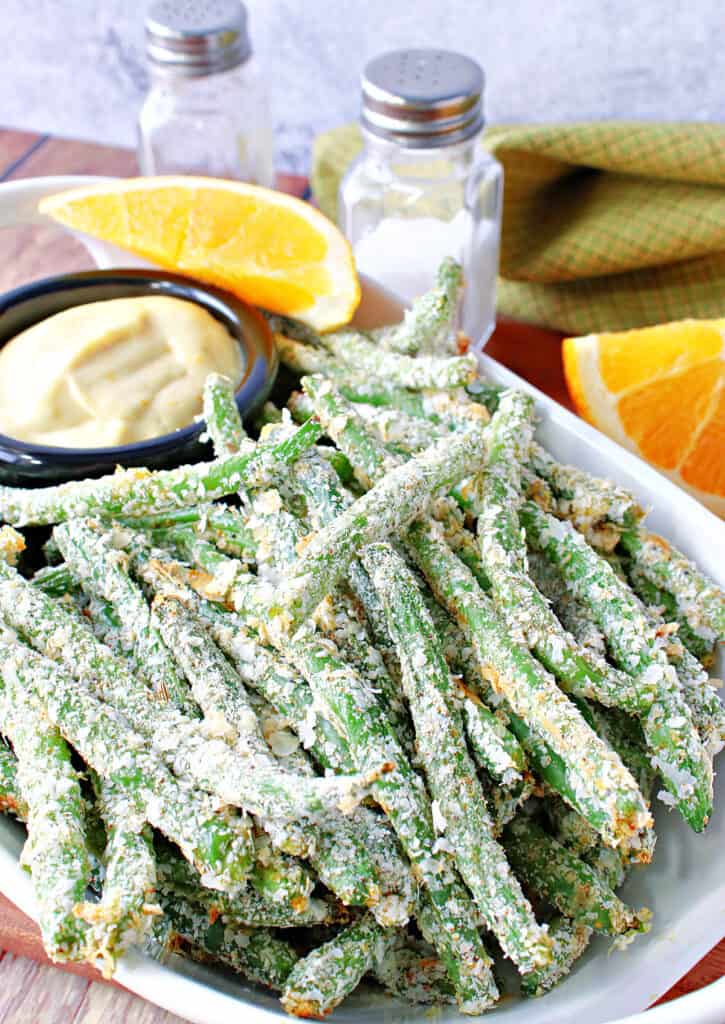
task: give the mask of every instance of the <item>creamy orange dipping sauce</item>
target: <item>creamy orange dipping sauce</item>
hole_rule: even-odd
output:
[[[222,324],[196,303],[170,297],[146,296],[89,303],[54,315],[19,334],[0,350],[0,432],[28,442],[63,447],[100,447],[124,445],[162,435],[188,425],[202,410],[204,381],[210,372],[224,373],[237,385],[243,371],[241,347]]]

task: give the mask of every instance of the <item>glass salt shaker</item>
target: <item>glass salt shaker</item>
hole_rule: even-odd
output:
[[[151,86],[138,118],[138,153],[141,172],[146,175],[186,173],[231,178],[266,186],[273,185],[273,140],[267,93],[254,60],[247,28],[247,12],[240,0],[156,0],[150,4],[146,19],[146,44]]]
[[[432,286],[437,267],[445,256],[452,256],[462,263],[466,282],[461,319],[462,328],[478,349],[486,342],[495,325],[495,294],[500,238],[503,173],[501,165],[479,145],[484,122],[482,104],[484,76],[478,63],[460,54],[439,49],[410,49],[385,53],[368,63],[361,77],[364,150],[343,179],[339,194],[339,223],[352,245],[358,269],[409,302]]]

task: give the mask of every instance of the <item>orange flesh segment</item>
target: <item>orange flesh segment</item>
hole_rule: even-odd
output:
[[[89,197],[83,205],[74,212],[73,226],[78,230],[94,236],[102,238],[123,246],[128,235],[127,209],[122,196],[107,197],[98,195]]]
[[[73,228],[132,251],[162,267],[232,291],[247,302],[301,318],[318,330],[329,330],[347,323],[361,298],[350,247],[336,226],[311,206],[285,194],[237,182],[178,176],[127,180],[49,197],[40,202],[40,209]]]
[[[692,443],[692,439],[707,413],[713,390],[717,385],[724,367],[720,360],[711,361],[655,381],[627,394],[619,401],[618,410],[622,425],[627,434],[637,445],[645,458],[662,468],[673,469],[678,466]]]
[[[680,470],[683,480],[690,485],[720,496],[725,496],[725,388],[722,378],[707,423],[699,435],[693,448],[685,460]]]
[[[714,320],[687,320],[623,332],[597,334],[563,339],[562,358],[566,382],[575,408],[582,417],[657,467],[725,520],[725,318]]]
[[[121,195],[127,211],[127,235],[124,244],[140,252],[153,261],[174,265],[181,250],[187,229],[190,207],[188,190],[176,187],[151,192],[129,191]]]
[[[722,351],[725,320],[702,322],[691,320],[614,334],[599,334],[599,366],[603,382],[609,391],[616,394],[649,382],[666,372],[685,369],[717,357]]]
[[[187,190],[174,188],[150,193],[128,192],[122,197],[127,208],[125,224],[121,214],[118,219],[118,228],[126,227],[122,234],[123,242],[153,261],[171,269],[177,268],[225,288],[231,275],[240,289],[254,294],[258,304],[275,306],[285,312],[310,306],[316,296],[330,294],[331,278],[319,262],[324,259],[327,247],[323,238],[302,218],[286,212],[283,234],[279,229],[279,212],[273,208],[259,208],[254,200],[213,190]],[[277,279],[271,281],[259,275],[260,269]],[[117,226],[109,224],[105,230],[112,231]]]
[[[299,215],[287,209],[284,214],[284,231],[280,231],[280,212],[276,207],[261,206],[252,198],[211,190],[199,189],[196,194],[183,253],[185,258],[198,251],[223,255],[234,265],[249,265],[277,271],[293,269],[301,263],[315,263],[324,259],[328,244],[311,225]]]

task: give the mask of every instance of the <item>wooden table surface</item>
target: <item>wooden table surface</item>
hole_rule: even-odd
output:
[[[44,955],[36,926],[0,894],[0,1024],[99,1024],[109,1020],[131,1024],[183,1024],[181,1019],[113,985],[102,982],[90,967],[52,967]],[[130,175],[136,172],[135,156],[131,151],[26,132],[0,129],[0,182],[45,175],[70,174]],[[85,269],[90,266],[86,251],[62,232],[41,227],[0,232],[0,290],[61,270]],[[500,323],[486,351],[563,404],[569,405],[561,368],[559,334],[509,322]],[[725,939],[663,997],[666,1001],[703,987],[725,974]],[[282,176],[279,186],[300,195],[305,187],[304,179]]]

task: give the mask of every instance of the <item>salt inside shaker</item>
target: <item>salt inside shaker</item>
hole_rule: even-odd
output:
[[[138,118],[139,162],[143,175],[186,173],[231,178],[268,186],[273,184],[273,141],[267,91],[255,62],[247,29],[247,10],[239,0],[153,0],[146,16],[146,44],[151,86]]]
[[[483,149],[479,141],[484,124],[482,102],[484,75],[476,61],[457,53],[435,49],[408,49],[382,54],[368,63],[361,77],[364,150],[343,179],[339,195],[339,223],[352,245],[358,269],[409,302],[432,286],[438,266],[444,257],[452,256],[462,262],[466,284],[460,325],[477,348],[484,345],[495,325],[495,296],[500,238],[503,173],[500,163]]]

